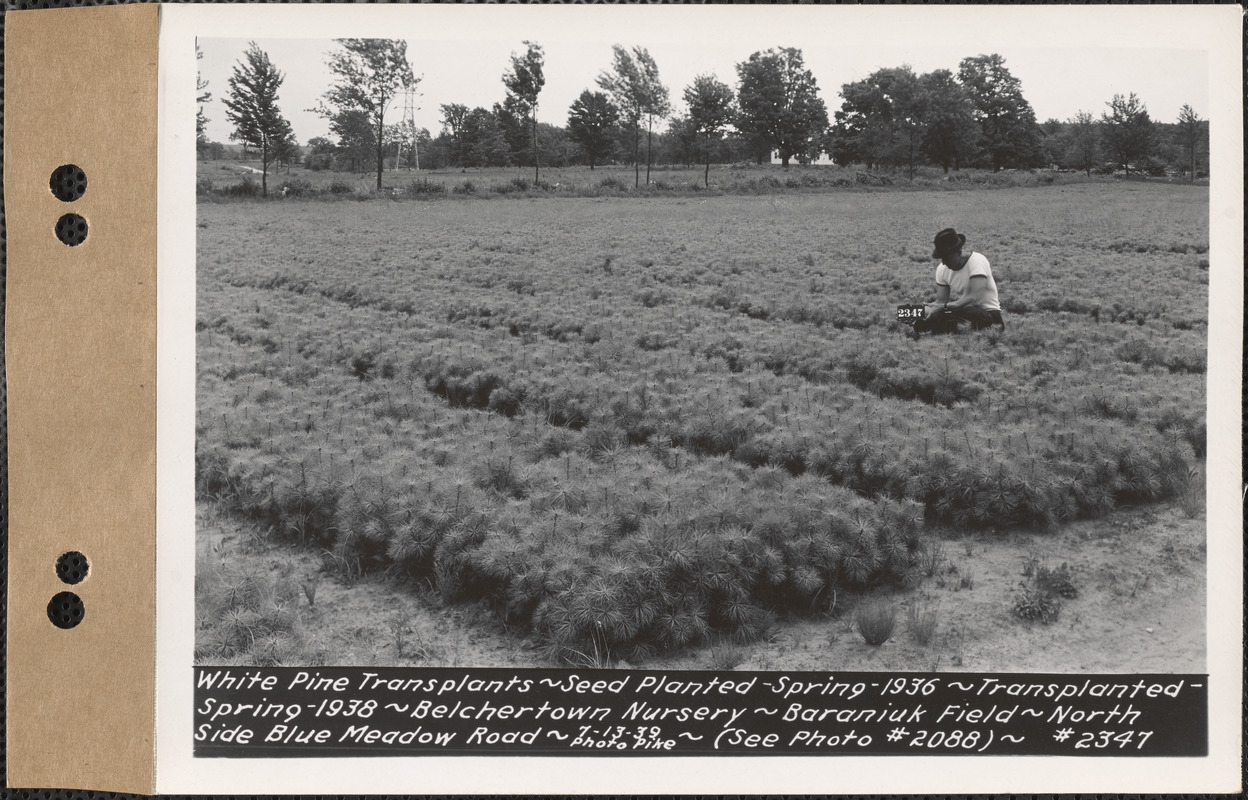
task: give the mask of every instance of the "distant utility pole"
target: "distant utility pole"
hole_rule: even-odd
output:
[[[410,130],[412,135],[411,145],[412,151],[412,159],[415,164],[415,168],[419,171],[419,157],[417,141],[417,133],[414,118],[415,112],[418,108],[415,103],[417,92],[413,89],[408,89],[403,92],[404,102],[402,120],[400,124],[402,128]],[[396,163],[403,158],[405,142],[400,139]],[[411,169],[411,164],[406,168]]]

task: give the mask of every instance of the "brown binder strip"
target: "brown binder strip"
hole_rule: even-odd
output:
[[[8,267],[5,342],[7,364],[10,510],[7,669],[7,784],[148,793],[153,791],[155,562],[155,433],[158,6],[129,6],[9,12],[6,16],[4,153]],[[66,163],[81,167],[87,182],[85,195],[66,203],[50,191],[51,173]],[[48,601],[65,590],[75,592],[85,605],[81,622],[68,630],[53,626]],[[82,552],[89,565],[86,579],[69,586],[57,576],[56,559],[68,551]],[[56,224],[64,214],[78,214],[88,223],[85,241],[70,247],[57,238]]]

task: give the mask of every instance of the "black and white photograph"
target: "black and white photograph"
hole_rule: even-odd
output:
[[[668,66],[643,41],[581,51],[534,42],[436,57],[406,38],[278,41],[203,40],[197,192],[197,657],[207,663],[288,665],[581,666],[796,669],[1198,671],[1204,668],[1204,484],[1208,237],[1207,93],[1199,54],[1129,61],[1089,51],[1082,60],[1115,66],[1074,93],[1042,52],[1025,54],[1034,76],[1025,82],[1005,54],[951,48],[885,63],[860,75],[820,52],[818,76],[803,49],[762,46],[729,63],[687,52]],[[897,319],[908,303],[923,316]]]
[[[657,14],[618,25],[483,25],[456,32],[397,15],[384,36],[299,35],[296,30],[195,36],[194,261],[194,665],[204,668],[479,668],[682,673],[686,672],[1208,674],[1210,441],[1238,432],[1210,430],[1211,279],[1224,269],[1211,236],[1211,125],[1217,118],[1207,51],[1087,38],[1068,44],[978,34],[954,15],[929,37],[835,23],[835,9],[806,8],[784,28],[760,27],[752,15],[687,37]]]

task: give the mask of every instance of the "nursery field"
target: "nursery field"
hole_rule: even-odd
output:
[[[942,541],[966,533],[985,541],[1025,528],[1041,543],[1079,520],[1102,518],[1120,506],[1175,501],[1191,517],[1202,513],[1208,253],[1208,189],[1143,183],[951,192],[850,192],[743,197],[479,199],[435,204],[393,200],[200,203],[197,235],[197,498],[250,519],[267,539],[318,556],[325,579],[347,585],[378,574],[448,603],[472,602],[539,644],[549,662],[637,663],[693,645],[758,640],[782,617],[850,609],[875,592],[912,588],[946,570]],[[914,341],[894,319],[894,306],[932,297],[931,234],[953,224],[992,262],[1005,308],[1006,332]],[[196,652],[202,660],[299,662],[275,608],[300,601],[296,587],[268,613],[204,599],[199,609],[231,614],[229,625],[201,619]],[[1012,610],[1021,622],[1050,622],[1071,584],[1069,573],[1035,559]],[[200,567],[196,596],[221,598],[224,590]],[[312,606],[317,578],[303,578],[303,594]]]

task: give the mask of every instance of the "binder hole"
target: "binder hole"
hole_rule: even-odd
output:
[[[85,614],[85,608],[81,599],[74,592],[62,592],[55,595],[48,604],[47,613],[50,620],[56,627],[63,629],[71,629],[81,622]]]
[[[89,565],[84,555],[76,550],[65,553],[58,558],[56,564],[56,572],[61,581],[67,584],[74,585],[86,578],[89,570]]]
[[[50,188],[53,194],[60,200],[64,202],[72,202],[82,197],[85,193],[87,186],[85,172],[77,166],[72,164],[65,164],[53,171],[50,180]]]
[[[59,219],[56,225],[56,233],[59,240],[68,246],[76,246],[84,241],[87,236],[87,221],[78,214],[66,214]]]

